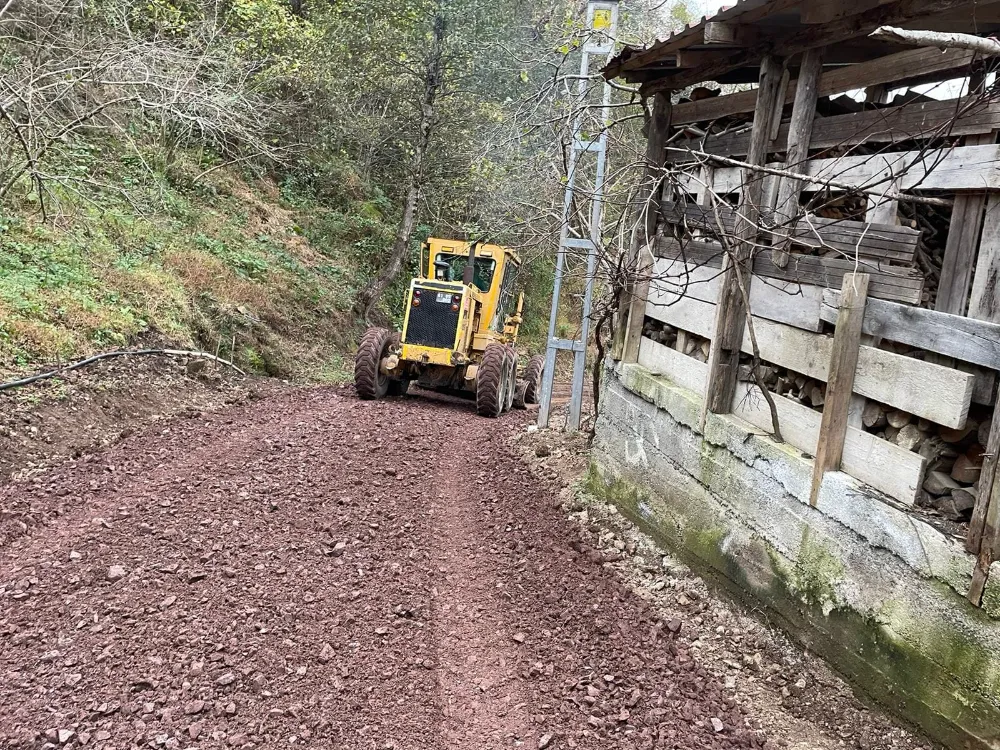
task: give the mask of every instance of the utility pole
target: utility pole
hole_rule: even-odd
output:
[[[600,99],[594,102],[596,87],[590,87],[592,59],[596,57],[602,64],[614,50],[619,12],[619,0],[591,0],[587,7],[587,37],[582,49],[563,211],[561,232],[557,256],[544,371],[540,396],[539,427],[546,428],[549,422],[556,357],[559,350],[573,351],[574,355],[571,396],[567,426],[567,431],[578,431],[580,426],[593,291],[601,234],[606,166],[607,124],[610,118],[611,85],[606,81],[600,89]],[[587,268],[579,340],[557,338],[556,334],[561,289],[566,272],[566,252],[587,250]],[[590,237],[571,236],[574,198],[579,191],[578,206],[590,202]],[[584,159],[595,159],[592,189],[578,188],[578,172]],[[596,138],[585,136],[585,115],[595,109],[599,109],[600,119],[593,131],[599,134]]]

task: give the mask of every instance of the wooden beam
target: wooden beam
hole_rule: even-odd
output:
[[[648,245],[656,230],[659,198],[660,173],[666,162],[665,146],[671,126],[671,102],[669,93],[660,93],[654,97],[648,130],[645,159],[646,165],[643,179],[637,189],[633,232],[629,258],[626,263],[626,268],[635,268],[635,273],[620,296],[618,312],[618,325],[612,347],[612,358],[634,362],[638,352],[638,340],[641,333],[652,258]]]
[[[968,313],[968,317],[1000,324],[1000,194],[992,193],[987,197],[984,220]]]
[[[979,492],[966,541],[966,549],[977,556],[968,598],[973,605],[981,606],[983,593],[989,574],[991,565],[1000,552],[997,547],[1000,536],[1000,482],[997,477],[1000,464],[1000,403],[993,411],[993,420],[984,458],[984,463],[979,482]]]
[[[805,192],[824,189],[843,190],[841,186],[850,184],[863,193],[882,192],[890,182],[898,179],[901,190],[937,190],[951,192],[981,192],[1000,189],[1000,146],[991,144],[937,150],[909,151],[811,160],[805,163],[801,172],[808,184],[804,188]],[[739,191],[742,181],[743,167],[717,167],[713,175],[713,190],[721,196]],[[680,188],[693,192],[692,178],[687,174],[678,174],[676,181]],[[685,153],[672,146],[667,148],[672,154]],[[779,169],[782,165],[765,165]],[[907,200],[906,196],[900,196],[901,201]]]
[[[985,527],[987,512],[990,505],[997,473],[1000,456],[1000,408],[995,408],[990,431],[985,449],[983,465],[979,480],[979,491],[978,496],[965,541],[966,550],[972,554],[979,554],[982,544],[982,538]]]
[[[811,135],[816,111],[818,82],[822,71],[822,49],[812,49],[804,53],[796,88],[792,113],[787,136],[785,165],[791,169],[798,169],[800,164],[808,159]],[[788,176],[779,180],[775,217],[778,227],[776,240],[772,252],[772,261],[779,267],[785,267],[789,259],[788,247],[791,241],[790,225],[800,214],[799,197],[801,193],[802,182]]]
[[[947,357],[1000,371],[1000,325],[966,317],[869,298],[863,324],[863,333],[920,348]],[[823,293],[820,315],[824,321],[835,323],[839,306],[840,292],[827,289]]]
[[[887,4],[896,0],[851,0],[851,2],[844,2],[844,0],[812,0],[802,4],[800,12],[800,21],[804,24],[821,24],[849,17],[876,7]]]
[[[851,258],[857,256],[890,262],[913,264],[920,231],[897,225],[869,223],[807,215],[797,220],[788,237],[798,245],[836,250]],[[674,225],[688,231],[701,230],[714,238],[729,237],[734,234],[739,214],[735,209],[720,205],[711,208],[685,203],[663,200],[659,209],[664,223]]]
[[[764,253],[754,256],[752,271],[755,276],[809,284],[829,288],[840,288],[845,274],[857,271],[868,273],[871,277],[869,296],[916,305],[921,302],[925,280],[922,274],[914,269],[894,266],[863,258],[852,259],[792,254],[788,266],[784,269],[776,267]],[[718,243],[691,240],[682,243],[673,238],[661,236],[657,238],[653,256],[664,258],[681,259],[693,264],[721,268],[724,252]]]
[[[985,194],[970,194],[956,196],[948,233],[935,306],[935,310],[957,315],[965,315],[975,257],[982,225],[982,219],[986,198]]]
[[[849,427],[845,438],[842,465],[843,470],[853,477],[903,503],[913,506],[921,486],[926,462],[920,455],[859,429]],[[703,398],[708,370],[707,365],[644,337],[641,343],[638,363],[653,374],[662,376]],[[783,396],[772,394],[778,414],[783,436],[788,444],[809,455],[816,455],[822,417],[818,412]],[[742,382],[737,384],[732,411],[733,415],[769,433],[772,428],[770,413],[757,386]]]
[[[961,428],[966,423],[976,379],[972,374],[862,344],[854,384],[855,392],[872,399],[948,427]],[[754,324],[762,359],[818,380],[827,381],[833,341],[830,337],[808,332],[754,316]],[[660,300],[652,294],[646,315],[678,328],[708,339],[714,334],[712,323],[715,313],[711,304],[688,296],[665,300],[665,304],[657,304]],[[751,353],[749,342],[744,340],[743,352]]]
[[[919,49],[905,51],[866,62],[825,71],[820,78],[817,89],[818,96],[822,97],[884,83],[903,82],[907,80],[937,75],[941,77],[967,69],[973,61],[974,53],[962,50],[943,51]],[[757,90],[751,90],[709,99],[680,104],[674,108],[674,125],[701,122],[752,112],[756,106]],[[789,86],[785,103],[791,103],[798,83],[793,81]]]
[[[823,325],[820,313],[824,289],[813,285],[753,277],[749,291],[750,305],[754,316],[813,332],[821,332]],[[720,282],[720,271],[714,268],[686,264],[681,261],[659,258],[655,261],[653,278],[648,299],[649,305],[667,305],[683,294],[714,305],[718,298]]]
[[[727,45],[738,46],[738,33],[739,27],[736,23],[707,22],[704,27],[703,43],[707,45]]]
[[[841,300],[831,353],[825,400],[810,495],[810,504],[816,506],[824,474],[828,471],[835,471],[840,469],[848,423],[848,414],[860,350],[860,341],[869,281],[867,274],[845,274],[841,295]]]
[[[1000,103],[980,97],[965,97],[961,99],[900,104],[892,107],[818,118],[814,121],[810,138],[810,149],[881,143],[896,143],[923,137],[976,135],[990,132],[1000,128]],[[739,157],[746,153],[749,142],[749,133],[735,132],[715,136],[675,141],[677,149],[689,148],[723,156]],[[790,123],[785,122],[778,132],[778,142],[789,137]]]
[[[666,87],[674,90],[706,80],[712,80],[734,69],[750,65],[767,56],[789,57],[819,46],[832,46],[863,35],[880,26],[894,24],[925,15],[952,10],[968,5],[969,0],[906,0],[871,9],[850,17],[819,25],[794,27],[789,31],[780,31],[772,35],[764,35],[749,48],[737,51],[715,63],[669,74],[642,87],[641,91],[645,96]]]
[[[743,295],[750,287],[750,259],[757,238],[760,208],[763,196],[762,174],[750,172],[744,176],[740,207],[740,215],[732,254],[725,255],[719,299],[716,309],[715,331],[709,357],[709,377],[705,404],[707,410],[716,413],[726,413],[731,407],[737,381],[739,358],[744,330],[746,312]],[[753,133],[747,160],[751,164],[763,164],[766,159],[768,140],[777,97],[785,67],[777,58],[766,56],[762,62]]]

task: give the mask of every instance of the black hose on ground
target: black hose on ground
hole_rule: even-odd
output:
[[[33,383],[58,376],[66,372],[86,366],[102,360],[124,356],[158,355],[175,356],[188,356],[203,359],[209,359],[230,367],[242,375],[247,374],[232,362],[206,352],[187,350],[161,349],[143,349],[141,350],[119,350],[95,355],[63,367],[24,378],[0,384],[0,391],[8,390],[29,385]]]

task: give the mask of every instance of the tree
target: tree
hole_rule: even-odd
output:
[[[424,185],[426,156],[437,121],[436,105],[442,93],[445,70],[445,43],[448,31],[446,18],[439,10],[433,17],[430,43],[420,73],[422,77],[423,93],[419,103],[419,123],[416,137],[411,145],[412,153],[406,193],[400,220],[389,256],[382,270],[370,286],[360,292],[355,303],[355,312],[367,321],[374,307],[385,290],[401,271],[408,255],[417,217],[418,202]]]

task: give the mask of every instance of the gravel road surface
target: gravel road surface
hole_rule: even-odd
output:
[[[468,403],[422,398],[369,403],[334,388],[292,391],[224,412],[192,415],[130,437],[107,451],[75,460],[0,490],[0,748],[472,748],[731,748],[771,746],[750,725],[736,703],[692,655],[687,624],[663,620],[605,564],[607,554],[558,507],[558,486],[532,474],[510,442],[530,417],[519,411],[494,421],[478,418]]]

